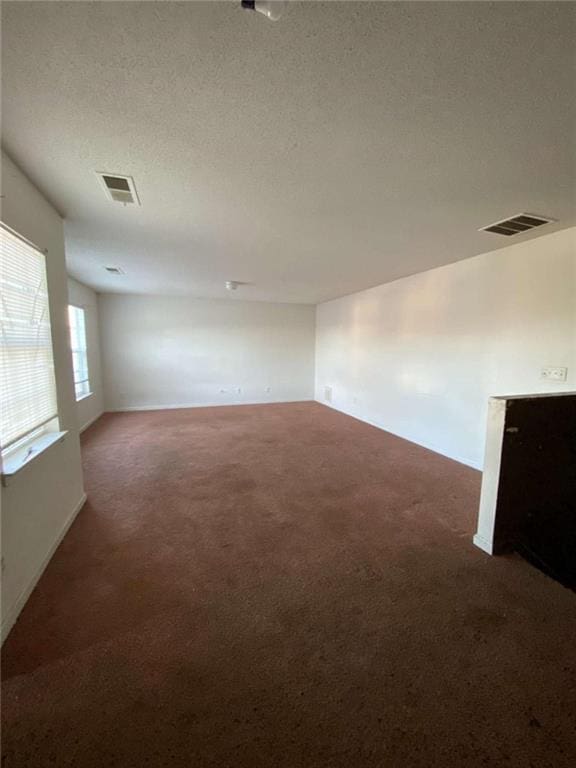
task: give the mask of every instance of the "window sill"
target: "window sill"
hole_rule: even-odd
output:
[[[53,445],[62,441],[68,433],[65,431],[47,432],[36,438],[26,445],[16,450],[11,454],[2,458],[2,484],[7,486],[7,481],[33,462],[37,457],[41,455]]]
[[[93,392],[88,392],[88,393],[76,398],[76,402],[79,402],[93,396]]]

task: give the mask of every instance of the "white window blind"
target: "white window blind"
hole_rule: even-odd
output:
[[[90,394],[90,387],[87,354],[87,348],[85,318],[85,309],[70,304],[68,309],[69,315],[70,336],[73,361],[74,378],[76,401]]]
[[[0,417],[0,444],[3,449],[7,448],[54,419],[57,415],[57,402],[47,286],[45,257],[43,253],[7,228],[0,226]]]

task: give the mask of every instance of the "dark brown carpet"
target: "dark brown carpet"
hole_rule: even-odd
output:
[[[3,655],[3,768],[185,766],[189,768],[468,768],[478,766],[560,768],[576,765],[576,596],[516,557],[490,558],[471,545],[481,478],[477,472],[314,403],[106,415],[83,436],[88,502],[65,538],[6,643]]]

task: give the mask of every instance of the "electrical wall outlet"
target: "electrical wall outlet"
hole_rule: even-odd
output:
[[[548,366],[541,369],[541,379],[544,380],[556,382],[565,382],[567,379],[567,367],[556,367]]]

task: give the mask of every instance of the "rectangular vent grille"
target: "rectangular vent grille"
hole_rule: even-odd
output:
[[[103,179],[108,189],[115,190],[126,191],[130,192],[130,187],[127,179],[126,178],[104,175]]]
[[[108,272],[112,274],[122,275],[126,273],[121,269],[121,268],[113,266],[106,266],[105,269]]]
[[[538,215],[523,213],[510,218],[490,225],[479,230],[506,236],[513,236],[533,229],[549,223],[556,220]]]
[[[130,176],[98,172],[96,173],[108,199],[114,202],[120,203],[124,205],[131,204],[140,205],[133,178]]]

